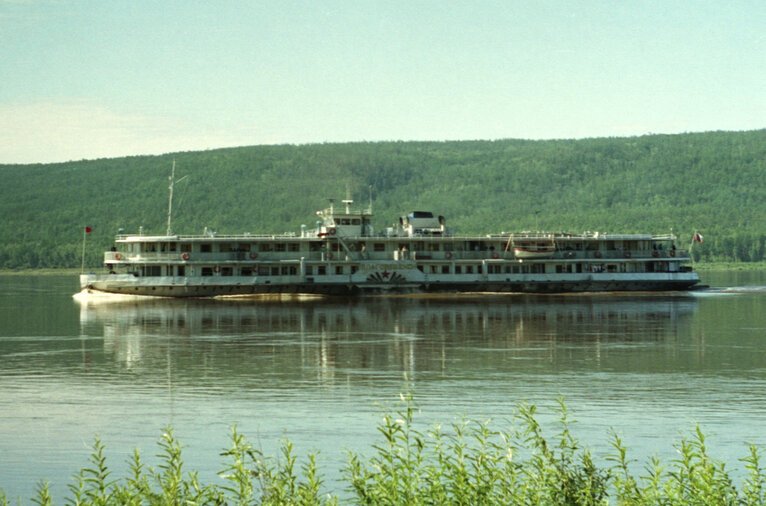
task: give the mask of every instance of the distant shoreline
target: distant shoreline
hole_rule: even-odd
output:
[[[700,272],[721,271],[745,271],[766,270],[766,260],[759,262],[699,262],[693,264],[694,268]],[[37,276],[54,275],[71,275],[73,276],[81,274],[81,269],[77,268],[46,268],[44,269],[0,269],[0,275],[6,276],[21,275],[33,275]],[[85,272],[91,272],[95,269],[91,268]]]

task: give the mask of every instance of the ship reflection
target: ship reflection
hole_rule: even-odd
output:
[[[94,304],[80,303],[80,322],[82,335],[104,339],[104,358],[129,369],[148,370],[172,366],[179,376],[213,378],[253,376],[291,377],[303,380],[335,381],[338,375],[374,376],[381,373],[441,372],[456,368],[475,369],[504,368],[510,359],[564,360],[564,356],[580,353],[601,360],[604,346],[648,346],[674,339],[680,322],[695,312],[697,299],[679,294],[634,294],[630,295],[533,296],[464,296],[373,298],[358,300],[271,301],[163,300]]]

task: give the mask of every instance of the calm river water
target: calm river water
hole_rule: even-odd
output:
[[[543,423],[554,429],[556,398],[563,396],[574,419],[574,434],[598,454],[607,452],[610,427],[621,435],[641,467],[649,456],[674,459],[673,445],[700,423],[715,456],[727,462],[727,468],[740,468],[748,442],[766,445],[766,272],[705,273],[702,278],[715,289],[692,293],[628,294],[552,296],[462,296],[371,298],[353,301],[336,299],[290,302],[145,300],[94,304],[75,302],[76,276],[0,276],[0,486],[12,501],[21,496],[27,503],[41,479],[49,481],[59,504],[78,470],[86,465],[96,434],[105,442],[108,463],[117,478],[125,475],[127,457],[138,447],[149,464],[156,465],[157,443],[164,426],[172,426],[183,445],[186,470],[199,470],[202,481],[220,483],[216,475],[233,425],[267,453],[275,454],[282,438],[293,440],[298,455],[317,450],[328,491],[341,492],[336,480],[348,450],[367,452],[378,437],[376,425],[387,408],[397,409],[400,391],[413,390],[424,426],[461,420],[491,418],[496,429],[508,427],[518,402],[537,403]]]

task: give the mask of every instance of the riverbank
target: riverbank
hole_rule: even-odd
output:
[[[695,270],[702,272],[715,271],[751,271],[766,270],[766,262],[701,262],[693,264]]]

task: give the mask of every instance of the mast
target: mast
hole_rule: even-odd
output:
[[[181,177],[177,182],[175,179],[175,169],[176,163],[174,158],[172,166],[171,174],[169,178],[169,200],[168,207],[167,226],[166,235],[170,236],[172,233],[171,223],[172,219],[172,208],[173,200],[174,184],[183,180],[188,176]]]
[[[173,194],[175,178],[175,167],[176,163],[174,158],[172,166],[171,174],[169,180],[169,200],[168,207],[167,226],[166,235],[170,236],[172,232],[171,231],[172,210]]]

